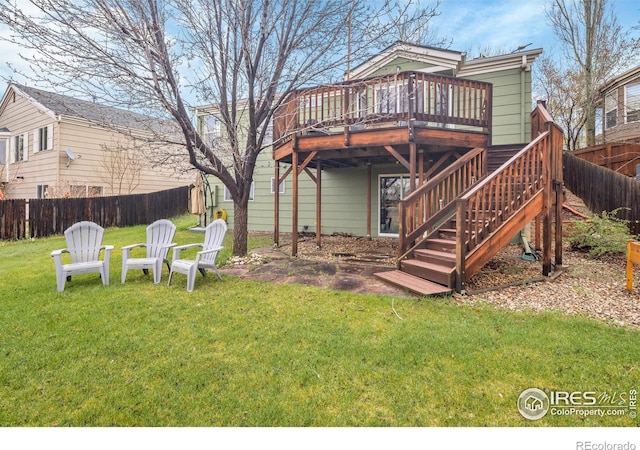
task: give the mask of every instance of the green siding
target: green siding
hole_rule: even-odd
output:
[[[412,71],[436,66],[432,64],[427,64],[415,61],[410,60],[406,58],[396,58],[384,66],[383,66],[368,76],[371,78],[378,76],[393,74],[397,72],[399,66],[400,68],[400,72]]]
[[[322,173],[322,218],[321,231],[324,235],[339,232],[362,236],[366,235],[367,169],[365,165],[357,168],[341,169],[325,169]],[[505,144],[525,143],[530,141],[531,84],[531,72],[512,69],[467,78],[493,83],[493,145]],[[274,196],[271,192],[271,182],[275,172],[271,149],[267,148],[259,156],[254,174],[255,196],[249,207],[249,230],[271,232],[274,228]],[[299,231],[316,232],[316,184],[303,172],[299,178]],[[378,181],[380,175],[394,175],[407,173],[400,165],[372,166],[371,219],[372,235],[377,237],[379,216]],[[280,233],[291,233],[292,213],[292,175],[285,180],[285,193],[280,195]],[[210,178],[211,186],[217,186],[217,206],[226,210],[230,227],[233,228],[233,203],[224,201],[224,188],[218,179]],[[415,70],[426,65],[400,58],[382,68],[374,74],[394,73],[398,64],[402,71]],[[281,164],[280,175],[289,167]],[[526,90],[522,96],[523,82]],[[309,169],[315,174],[316,169]]]
[[[512,69],[504,71],[467,77],[481,81],[493,83],[493,115],[492,144],[497,145],[529,142],[531,138],[530,130],[531,126],[530,116],[531,108],[531,72],[517,69]],[[521,88],[523,81],[525,86],[524,97]]]

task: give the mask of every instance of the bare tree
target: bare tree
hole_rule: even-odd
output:
[[[575,69],[570,69],[575,75],[571,78],[583,86],[582,100],[579,105],[584,111],[584,119],[587,145],[595,145],[596,121],[596,100],[599,86],[612,76],[626,67],[637,56],[640,40],[635,39],[621,28],[608,0],[553,0],[548,13],[554,32],[562,44],[564,55]]]
[[[113,195],[130,194],[139,186],[141,173],[141,158],[139,152],[134,149],[127,148],[121,144],[116,143],[112,146],[102,145],[103,157],[100,163],[101,169],[99,176],[104,183],[109,186]]]
[[[387,11],[389,22],[393,24],[392,28],[388,32],[389,38],[394,38],[398,41],[415,44],[426,44],[442,48],[449,48],[452,42],[451,38],[446,38],[438,35],[435,29],[432,28],[432,19],[440,15],[438,8],[441,4],[441,0],[436,0],[433,5],[423,6],[424,3],[409,1],[403,5],[395,4],[395,7]]]
[[[389,31],[400,21],[401,13],[390,16],[389,11],[403,11],[402,2],[383,1],[370,3],[346,0],[33,0],[17,4],[12,0],[0,0],[0,21],[12,29],[13,35],[1,37],[28,49],[26,58],[35,71],[27,75],[34,83],[57,87],[116,106],[131,108],[171,120],[179,132],[172,144],[181,145],[191,164],[204,173],[218,177],[227,188],[234,202],[234,254],[241,255],[247,251],[248,200],[257,157],[264,147],[270,121],[282,98],[297,88],[334,81],[344,73],[346,57],[363,60],[388,43]],[[197,104],[218,104],[223,138],[219,146],[202,138],[191,119],[190,108]],[[419,13],[413,20],[421,21]]]
[[[554,119],[564,130],[565,148],[570,151],[581,148],[584,142],[585,111],[583,107],[583,92],[580,71],[561,68],[551,55],[545,55],[540,58],[537,68],[537,75],[534,81],[534,87],[538,96],[547,100],[546,108]]]

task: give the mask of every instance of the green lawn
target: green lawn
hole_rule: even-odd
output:
[[[144,241],[144,226],[106,230],[104,243],[116,245],[112,257],[110,286],[103,287],[97,275],[76,276],[63,293],[56,293],[54,264],[48,253],[65,245],[63,237],[0,244],[0,426],[540,426],[638,426],[640,422],[626,414],[621,417],[546,416],[535,423],[522,418],[515,405],[521,391],[533,387],[555,391],[605,391],[611,394],[640,388],[640,333],[585,319],[552,314],[516,313],[486,308],[454,306],[446,300],[395,298],[393,305],[402,320],[393,313],[391,297],[348,293],[297,285],[282,285],[225,277],[221,283],[213,276],[197,279],[195,291],[187,294],[185,276],[176,273],[172,286],[168,287],[166,266],[162,284],[156,285],[140,271],[130,272],[125,286],[120,284],[121,246]],[[197,242],[202,236],[186,230],[193,218],[177,218],[177,243]],[[231,241],[227,235],[222,260],[229,258]],[[250,241],[250,246],[267,245],[268,239]]]

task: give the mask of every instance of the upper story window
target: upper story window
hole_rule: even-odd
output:
[[[53,148],[53,129],[52,125],[48,125],[48,126],[37,129],[33,134],[33,149],[34,153],[42,151],[49,150]]]
[[[627,123],[640,121],[640,82],[632,84],[625,86],[625,122]]]
[[[7,151],[6,153],[7,145],[7,141],[4,139],[0,139],[0,165],[5,165],[7,161]]]
[[[13,145],[12,162],[27,161],[28,157],[28,133],[24,133],[14,137]]]
[[[614,92],[605,96],[605,127],[606,129],[614,127],[617,125],[617,91]]]
[[[205,116],[201,116],[201,132],[204,140],[208,145],[212,146],[216,146],[221,136],[221,122],[218,116],[210,114]]]

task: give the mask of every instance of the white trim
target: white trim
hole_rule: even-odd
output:
[[[381,212],[382,208],[381,201],[381,178],[388,178],[395,177],[400,178],[401,186],[400,199],[404,198],[402,186],[402,179],[409,179],[410,175],[409,173],[378,173],[377,194],[377,212],[378,210],[377,219],[377,230],[378,236],[383,237],[397,237],[400,235],[397,233],[386,233],[381,230]],[[393,218],[390,219],[393,221]]]
[[[640,79],[636,82],[630,82],[624,86],[624,124],[633,123],[640,121],[640,116],[638,119],[631,121],[628,120],[628,115],[630,111],[631,111],[637,114],[637,111],[640,110]],[[631,110],[632,106],[630,104],[628,96],[628,91],[631,86],[638,92],[634,92],[635,102],[634,104],[635,108]]]
[[[39,152],[39,136],[40,128],[37,128],[33,133],[33,146],[32,144],[33,153],[35,154]]]
[[[503,70],[514,69],[520,69],[526,71],[530,71],[532,65],[535,60],[543,51],[542,49],[533,49],[533,50],[489,57],[482,57],[466,61],[457,74],[460,77],[464,77]]]
[[[405,58],[410,60],[438,66],[438,70],[452,70],[456,71],[463,62],[465,57],[465,53],[456,51],[441,49],[410,44],[402,42],[397,42],[368,60],[352,69],[349,74],[350,79],[354,79],[367,78],[373,73],[397,58]]]
[[[226,202],[233,202],[233,200],[227,187],[223,185],[223,201]],[[255,200],[255,181],[252,181],[251,185],[250,192],[249,200],[250,202]]]
[[[44,106],[40,103],[14,85],[9,86],[14,89],[14,91],[22,96],[33,105],[40,111],[48,115],[54,120],[56,120],[56,114],[52,111]]]
[[[286,190],[286,179],[279,184],[279,195],[285,194]],[[275,194],[275,177],[271,177],[270,182],[270,192],[271,194]]]

